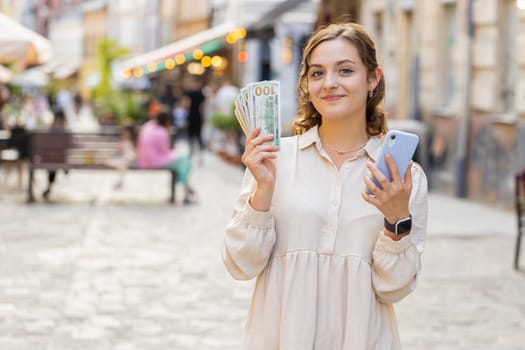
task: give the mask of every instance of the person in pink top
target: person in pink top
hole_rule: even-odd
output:
[[[156,118],[149,121],[143,125],[139,133],[137,148],[137,161],[140,168],[166,168],[171,169],[177,172],[177,178],[180,183],[184,184],[185,192],[184,204],[190,204],[194,202],[193,198],[195,193],[188,183],[188,180],[191,169],[191,160],[189,156],[185,155],[179,155],[171,147],[171,141],[167,126],[169,115],[164,111],[159,113]]]

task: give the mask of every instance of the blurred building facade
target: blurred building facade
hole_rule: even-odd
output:
[[[63,73],[59,76],[64,77],[65,72],[64,65],[69,66],[70,73],[78,69],[83,77],[82,82],[91,85],[96,84],[97,78],[93,76],[96,70],[96,45],[103,39],[111,39],[129,50],[130,54],[138,54],[150,51],[175,40],[198,32],[208,28],[211,11],[211,6],[207,0],[179,1],[165,0],[140,0],[134,1],[116,0],[0,0],[0,11],[50,39],[54,50],[54,63],[45,69],[49,74],[60,66]]]
[[[182,36],[191,34],[208,28],[210,8],[205,1],[140,0],[136,1],[112,0],[54,0],[50,2],[49,37],[55,48],[55,63],[57,67],[61,67],[63,74],[58,74],[62,79],[67,76],[63,65],[70,66],[69,75],[78,70],[80,87],[87,95],[89,90],[98,84],[100,80],[100,74],[96,54],[97,44],[103,39],[110,39],[129,51],[130,55],[135,55],[150,51],[175,40]],[[190,12],[191,7],[195,10]]]
[[[205,6],[200,7],[201,15],[187,21],[188,16],[200,13],[191,9],[195,7],[195,2],[177,1],[179,12],[174,41],[155,50],[134,57],[124,62],[124,73],[131,78],[136,74],[151,77],[162,71],[164,76],[174,76],[176,80],[180,75],[180,68],[184,66],[194,74],[207,74],[213,76],[225,76],[236,85],[241,86],[253,81],[275,79],[281,81],[281,106],[286,132],[290,132],[293,119],[296,113],[296,100],[295,85],[301,57],[301,51],[305,38],[311,34],[314,24],[318,1],[282,0],[272,1],[250,0],[217,0],[209,2],[211,8],[204,12]],[[224,64],[217,66],[206,64],[207,55],[217,55]],[[178,63],[169,65],[170,61],[180,59]],[[195,30],[200,33],[191,35]]]
[[[56,78],[78,73],[82,85],[90,88],[97,84],[96,44],[103,38],[112,39],[130,50],[129,58],[145,58],[139,65],[115,69],[129,78],[176,79],[194,63],[192,75],[213,70],[213,74],[226,75],[239,86],[257,80],[274,79],[281,80],[284,124],[289,131],[296,109],[295,88],[303,44],[314,28],[347,14],[346,18],[362,23],[376,40],[380,62],[384,69],[387,85],[385,108],[391,120],[415,120],[428,128],[428,141],[423,144],[429,156],[428,169],[431,185],[435,189],[492,203],[511,204],[513,189],[513,175],[525,166],[525,45],[525,11],[518,8],[516,0],[280,0],[271,1],[249,0],[0,0],[0,10],[51,39],[55,54],[53,70]],[[222,59],[221,69],[202,64],[206,55]],[[229,42],[227,35],[236,28],[246,28],[246,33]],[[159,55],[148,55],[160,49]]]
[[[525,167],[524,150],[517,146],[525,137],[523,126],[525,122],[525,10],[519,9],[517,0],[386,0],[348,1],[324,0],[318,16],[318,22],[333,20],[338,14],[353,10],[352,17],[366,27],[373,35],[377,43],[380,60],[386,74],[387,90],[385,106],[390,119],[412,119],[420,121],[429,127],[428,149],[430,183],[435,189],[493,204],[512,205],[514,173]]]
[[[295,85],[300,62],[302,45],[312,30],[319,1],[279,0],[274,1],[248,0],[139,0],[135,1],[119,0],[24,0],[20,1],[2,0],[2,9],[50,39],[55,53],[53,62],[44,70],[56,78],[63,79],[73,76],[81,89],[86,93],[100,82],[96,52],[97,43],[106,38],[111,39],[129,50],[129,58],[136,58],[133,66],[117,66],[115,75],[119,78],[119,72],[131,80],[139,78],[169,83],[180,80],[181,73],[190,68],[192,74],[203,74],[209,71],[218,76],[225,75],[239,87],[254,80],[277,79],[282,81],[283,115],[289,131],[296,111]],[[222,29],[213,34],[215,28],[229,28],[233,31],[243,27],[244,34],[227,43],[227,32]],[[200,61],[208,55],[217,55],[223,64],[203,67]],[[206,46],[208,50],[194,57],[193,51],[201,51]],[[197,37],[208,29],[210,35],[204,35],[205,40]],[[181,54],[185,57],[175,64],[176,58]],[[153,54],[160,49],[160,57]],[[170,46],[177,50],[170,52]]]
[[[225,10],[216,9],[218,13],[227,13],[235,18],[241,18],[241,24],[247,28],[247,37],[235,47],[237,54],[244,51],[246,59],[238,62],[237,81],[239,85],[245,85],[250,82],[264,80],[279,80],[281,85],[281,111],[283,128],[283,134],[291,134],[293,130],[293,121],[296,115],[297,103],[296,84],[301,62],[303,45],[314,28],[319,1],[315,0],[302,1],[294,0],[273,1],[249,0],[241,0],[236,4],[229,2],[224,2],[235,9]]]

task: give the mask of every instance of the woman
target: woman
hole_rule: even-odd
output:
[[[390,184],[374,165],[387,129],[385,117],[380,105],[384,97],[384,80],[381,68],[377,64],[374,44],[362,27],[352,23],[331,25],[313,34],[305,48],[298,86],[300,109],[296,124],[296,136],[282,139],[280,148],[268,143],[272,136],[259,136],[259,129],[253,130],[247,137],[243,161],[247,167],[241,193],[225,235],[223,257],[226,267],[235,279],[257,279],[247,322],[245,349],[312,349],[327,350],[400,349],[400,342],[392,303],[399,301],[415,289],[426,232],[427,184],[425,175],[419,165],[411,165],[402,180],[391,158],[385,158],[394,179]],[[378,188],[368,178],[370,171],[380,182],[383,189]],[[399,221],[405,230],[391,228]],[[365,185],[372,191],[370,196],[365,193]]]
[[[183,202],[186,205],[195,203],[195,193],[189,184],[189,177],[191,169],[191,159],[186,155],[179,155],[172,149],[168,126],[170,115],[165,111],[160,111],[158,115],[147,122],[141,128],[139,134],[137,148],[137,159],[139,167],[144,168],[164,168],[171,169],[177,172],[177,180],[184,185],[185,195]]]

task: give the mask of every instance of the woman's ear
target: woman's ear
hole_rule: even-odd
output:
[[[368,90],[370,91],[374,90],[377,86],[380,80],[383,75],[383,71],[381,67],[378,66],[370,75],[369,80],[369,85]]]

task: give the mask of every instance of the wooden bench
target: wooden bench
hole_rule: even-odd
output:
[[[105,164],[108,159],[114,158],[118,155],[120,136],[119,131],[114,129],[107,130],[95,133],[77,133],[58,131],[38,131],[32,132],[30,136],[29,179],[27,194],[27,203],[34,202],[33,185],[34,171],[37,169],[54,170],[69,170],[73,169],[84,170],[88,169],[103,170],[117,170]],[[128,168],[129,170],[166,171],[171,172],[170,191],[170,203],[175,203],[175,188],[177,177],[176,171],[164,168],[151,168],[146,169],[133,165]]]
[[[519,271],[519,261],[521,246],[521,240],[525,230],[525,168],[522,172],[517,174],[515,178],[515,204],[517,216],[517,222],[518,228],[514,260],[514,268]]]

